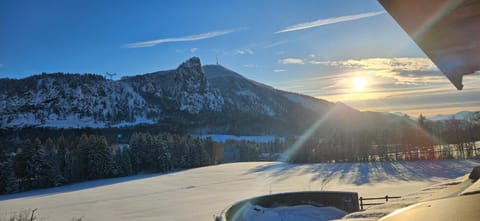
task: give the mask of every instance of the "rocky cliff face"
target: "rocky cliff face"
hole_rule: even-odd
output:
[[[185,111],[191,114],[198,114],[205,111],[221,111],[224,103],[223,98],[219,93],[210,86],[206,78],[199,58],[193,57],[180,65],[176,70],[165,71],[125,78],[121,81],[130,85],[151,103],[163,107],[169,111]]]
[[[176,70],[174,89],[173,94],[179,104],[179,109],[182,111],[186,111],[197,114],[204,110],[221,111],[224,103],[223,97],[219,95],[218,91],[211,88],[206,78],[199,58],[193,57],[179,66]]]

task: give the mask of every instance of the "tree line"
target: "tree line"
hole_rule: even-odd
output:
[[[5,133],[4,136],[10,138],[0,141],[0,194],[62,185],[87,180],[125,176],[146,172],[165,172],[178,169],[199,167],[219,163],[223,158],[225,148],[225,157],[234,154],[233,161],[284,160],[295,163],[346,162],[360,162],[467,158],[480,155],[477,142],[480,138],[480,114],[478,112],[467,120],[451,119],[443,121],[430,121],[421,114],[416,121],[407,117],[386,129],[374,129],[356,130],[348,127],[330,128],[323,128],[318,132],[307,138],[300,136],[292,136],[266,143],[250,141],[228,141],[223,144],[218,143],[209,138],[204,138],[160,132],[155,134],[147,131],[135,132],[128,130],[98,131],[94,130],[80,134],[76,131],[62,131],[61,135],[40,129],[25,130],[18,132]],[[129,134],[124,137],[115,137],[119,132]],[[41,138],[29,139],[37,136]]]
[[[462,120],[452,118],[444,121],[429,121],[425,116],[421,115],[416,120],[412,120],[405,114],[405,120],[400,122],[395,126],[385,130],[374,130],[354,131],[346,129],[340,130],[335,130],[327,136],[313,136],[302,142],[298,149],[289,156],[289,160],[296,163],[315,162],[358,162],[381,161],[414,160],[453,159],[463,159],[479,155],[478,149],[476,141],[480,141],[480,114],[477,114],[468,119]]]
[[[105,136],[94,134],[83,134],[79,136],[58,137],[42,140],[38,138],[18,142],[8,148],[0,147],[0,194],[12,193],[34,189],[58,186],[88,180],[118,177],[148,172],[166,172],[178,169],[200,167],[218,163],[215,155],[218,145],[211,138],[199,138],[186,135],[180,135],[165,133],[156,134],[137,132],[131,135],[128,144],[109,144]]]
[[[372,129],[356,130],[346,127],[342,129],[329,127],[330,133],[324,128],[320,131],[307,138],[300,136],[291,136],[281,140],[277,139],[273,142],[261,143],[250,141],[237,141],[231,140],[224,143],[225,157],[232,161],[254,161],[265,160],[269,161],[284,160],[294,163],[354,162],[416,160],[463,159],[478,156],[480,152],[478,144],[480,140],[480,114],[478,113],[467,119],[451,119],[440,121],[431,121],[421,114],[416,121],[405,115],[402,121],[397,122],[387,129]]]

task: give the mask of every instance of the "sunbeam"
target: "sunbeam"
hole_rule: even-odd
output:
[[[286,150],[282,156],[280,160],[280,161],[285,162],[289,161],[291,156],[296,153],[305,142],[310,139],[317,129],[319,129],[322,124],[328,119],[329,119],[330,115],[336,111],[337,107],[338,106],[334,106],[328,111],[310,127],[300,136],[298,138],[293,145]]]

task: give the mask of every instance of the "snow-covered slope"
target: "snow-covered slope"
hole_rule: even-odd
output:
[[[439,182],[465,175],[475,166],[480,165],[479,161],[471,160],[445,161],[391,162],[373,163],[311,164],[292,164],[259,162],[226,164],[183,171],[169,174],[145,175],[88,182],[55,188],[26,192],[13,195],[0,196],[0,213],[10,213],[24,209],[37,208],[39,216],[50,221],[70,220],[72,216],[81,217],[86,221],[95,220],[173,220],[177,221],[206,220],[213,220],[213,215],[217,215],[226,207],[237,201],[259,195],[291,191],[316,190],[356,191],[362,197],[397,196],[405,196]]]
[[[179,111],[191,114],[196,114],[207,111],[222,111],[223,98],[208,85],[199,59],[195,57],[183,63],[175,70],[159,73],[136,76],[117,81],[108,80],[99,75],[87,74],[42,74],[19,80],[9,79],[0,79],[0,127],[6,128],[11,127],[33,126],[69,128],[95,127],[99,128],[132,125],[143,123],[153,124],[164,118],[173,112]]]
[[[194,57],[183,63],[175,70],[159,72],[131,77],[125,78],[121,81],[130,84],[134,89],[151,103],[164,107],[170,111],[184,111],[193,114],[197,114],[203,111],[221,111],[224,103],[223,98],[217,91],[211,88],[207,80],[199,58]]]
[[[340,103],[333,103],[312,97],[279,90],[246,78],[220,65],[202,65],[199,58],[193,57],[180,65],[176,69],[123,78],[115,81],[93,74],[42,74],[23,79],[0,79],[0,128],[36,127],[77,128],[91,127],[96,128],[131,126],[146,124],[175,132],[199,134],[273,135],[288,136],[301,134],[315,122],[327,115],[329,119],[324,119],[321,130],[326,134],[341,128],[356,131],[365,130],[372,126],[390,128],[392,122],[403,120],[393,115],[388,116],[377,113],[364,113]]]
[[[300,111],[324,112],[332,106],[332,103],[323,100],[274,89],[271,87],[248,79],[220,65],[206,65],[204,68],[207,79],[211,82],[212,86],[219,90],[225,99],[225,103],[229,105],[231,110],[238,110],[242,112],[261,113],[272,117],[289,115],[289,112]],[[301,108],[307,110],[297,110]]]
[[[469,120],[476,115],[479,115],[480,113],[479,111],[474,112],[466,111],[462,111],[457,113],[449,115],[436,115],[427,119],[434,121],[440,121],[452,119],[461,120]]]
[[[105,79],[96,75],[85,75],[73,74],[69,75],[59,74],[44,74],[21,80],[0,79],[0,127],[10,127],[33,126],[39,125],[47,127],[102,127],[113,126],[128,123],[153,123],[155,119],[147,117],[161,113],[161,108],[155,108],[148,104],[143,97],[136,93],[130,85]]]
[[[284,137],[266,136],[239,136],[223,134],[206,134],[202,135],[194,135],[203,138],[210,138],[215,141],[224,143],[229,140],[244,141],[251,141],[261,143],[275,142],[276,138],[277,139],[281,142],[282,142],[286,139]]]
[[[202,66],[199,58],[194,57],[179,65],[178,69],[127,77],[116,81],[108,80],[101,76],[92,74],[42,74],[23,79],[0,79],[0,128],[14,128],[31,126],[65,128],[76,128],[91,127],[98,128],[146,124],[170,124],[184,126],[189,129],[194,128],[217,128],[216,132],[227,132],[233,128],[244,128],[244,130],[270,131],[296,116],[317,116],[329,107],[331,103],[310,97],[307,106],[303,108],[303,100],[299,106],[298,98],[307,99],[303,96],[290,94],[245,78],[238,74],[219,65]],[[301,127],[302,121],[298,119],[297,127]],[[322,108],[310,109],[316,105]],[[299,97],[294,99],[285,95]]]

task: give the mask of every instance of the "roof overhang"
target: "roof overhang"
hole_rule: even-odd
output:
[[[473,73],[480,70],[480,0],[378,0],[388,12],[444,74],[459,91],[463,88],[462,80],[464,75]]]

